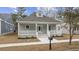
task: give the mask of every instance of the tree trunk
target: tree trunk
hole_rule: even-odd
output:
[[[72,35],[70,35],[69,45],[71,45],[72,39]]]
[[[49,50],[52,50],[51,43],[51,39],[49,45]]]
[[[70,26],[70,31],[69,29],[70,36],[69,45],[71,45],[72,38],[72,34],[71,23]]]

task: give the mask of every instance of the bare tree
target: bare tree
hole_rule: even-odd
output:
[[[18,7],[17,9],[17,13],[16,14],[12,14],[13,24],[14,22],[15,27],[15,31],[13,32],[17,32],[17,25],[16,20],[17,20],[21,19],[22,21],[22,18],[26,17],[26,15],[24,15],[24,11],[25,13],[26,9],[25,7]]]
[[[63,17],[64,15],[64,22],[68,24],[69,26],[69,31],[70,37],[69,44],[71,45],[72,38],[74,33],[73,33],[75,28],[77,27],[79,20],[78,21],[79,17],[79,13],[77,9],[73,7],[66,7],[65,9],[64,7],[64,12],[60,14],[62,14]]]

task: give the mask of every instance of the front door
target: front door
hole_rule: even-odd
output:
[[[38,24],[37,27],[38,35],[41,36],[47,35],[47,25],[45,24]]]
[[[42,25],[38,25],[37,28],[38,34],[43,34],[43,26]]]

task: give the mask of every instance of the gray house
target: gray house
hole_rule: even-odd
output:
[[[0,14],[0,35],[2,35],[10,33],[14,31],[14,27],[12,19],[11,14]]]
[[[18,26],[18,37],[22,37],[23,38],[29,36],[39,37],[40,36],[52,36],[50,35],[61,36],[62,35],[62,31],[61,26],[62,22],[57,20],[54,18],[52,18],[46,17],[39,13],[35,13],[31,15],[19,20],[17,20]]]

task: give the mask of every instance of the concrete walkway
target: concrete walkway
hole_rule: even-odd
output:
[[[20,46],[33,45],[44,44],[48,44],[49,42],[48,38],[40,38],[40,40],[39,38],[40,42],[36,42],[24,43],[14,43],[4,44],[0,44],[0,48],[7,47]],[[69,40],[58,40],[54,39],[53,41],[52,39],[52,43],[60,43],[65,42],[69,42]],[[79,39],[74,39],[71,41],[79,41]]]
[[[54,39],[50,42],[55,43],[60,43],[65,42],[69,42],[69,39],[64,40],[60,40]],[[46,38],[39,38],[40,41],[44,43],[49,43],[49,39],[45,37]],[[72,41],[79,41],[79,39],[72,39]]]
[[[49,41],[48,37],[38,37],[39,40],[44,43],[49,43]],[[54,42],[58,40],[54,39],[51,41]]]

